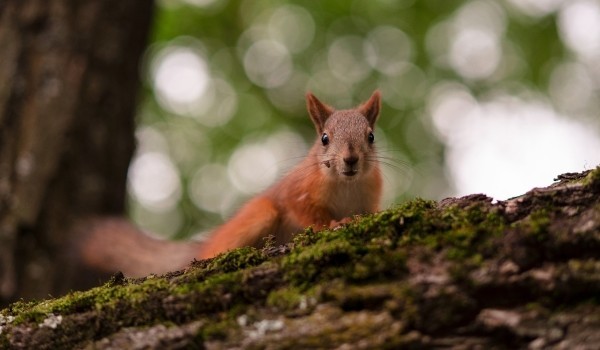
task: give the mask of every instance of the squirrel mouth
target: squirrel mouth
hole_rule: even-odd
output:
[[[351,176],[355,176],[358,172],[358,170],[356,169],[350,169],[352,170],[343,171],[342,173],[343,175],[351,177]]]

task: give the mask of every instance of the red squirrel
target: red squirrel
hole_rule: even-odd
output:
[[[96,219],[80,241],[81,253],[84,264],[109,272],[122,271],[125,275],[140,276],[150,273],[162,273],[184,267],[194,258],[201,259],[212,258],[218,254],[238,247],[251,246],[259,247],[267,236],[274,236],[277,244],[290,242],[293,234],[311,225],[316,230],[335,227],[354,215],[378,212],[382,191],[382,179],[374,143],[374,128],[380,111],[381,99],[379,91],[375,91],[367,101],[353,109],[337,110],[321,102],[311,93],[306,94],[307,109],[318,136],[305,159],[279,181],[262,193],[251,199],[228,221],[214,230],[207,240],[200,242],[170,242],[157,240],[138,231],[124,219]],[[100,250],[96,247],[111,248]]]

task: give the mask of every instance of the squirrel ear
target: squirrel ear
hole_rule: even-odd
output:
[[[369,100],[365,102],[358,107],[358,111],[366,117],[372,129],[373,128],[377,119],[379,115],[381,103],[381,95],[379,90],[375,90]]]
[[[318,100],[310,91],[306,95],[307,109],[319,135],[323,132],[325,122],[334,111],[334,109]]]

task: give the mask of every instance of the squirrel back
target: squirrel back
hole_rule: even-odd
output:
[[[91,220],[87,230],[79,230],[78,249],[83,263],[98,269],[111,272],[121,271],[130,276],[141,276],[151,273],[162,273],[184,267],[194,258],[206,259],[228,250],[245,246],[261,247],[266,237],[274,236],[276,244],[284,244],[291,241],[293,234],[311,225],[317,230],[337,226],[353,215],[372,213],[378,211],[382,190],[382,179],[375,147],[374,129],[380,110],[380,93],[376,90],[367,101],[354,109],[336,110],[320,101],[311,92],[306,95],[308,111],[317,133],[317,138],[304,160],[278,182],[246,203],[233,217],[217,229],[204,242],[171,242],[154,239],[140,231],[124,219],[115,218]]]

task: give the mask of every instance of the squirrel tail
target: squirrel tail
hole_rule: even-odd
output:
[[[164,240],[155,238],[137,228],[125,218],[113,217],[86,218],[75,225],[75,247],[70,251],[75,254],[74,259],[89,269],[108,274],[113,274],[119,271],[129,277],[140,277],[152,274],[162,274],[184,268],[190,264],[199,254],[202,244],[194,241],[184,241],[180,242]]]

